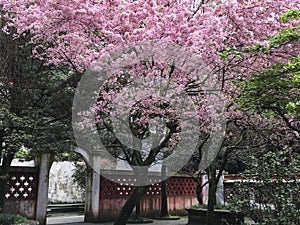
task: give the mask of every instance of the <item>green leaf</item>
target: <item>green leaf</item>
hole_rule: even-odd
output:
[[[293,10],[289,10],[284,14],[280,17],[280,18],[282,22],[286,23],[290,20],[292,19],[297,20],[299,19],[300,11],[299,9],[291,9]]]

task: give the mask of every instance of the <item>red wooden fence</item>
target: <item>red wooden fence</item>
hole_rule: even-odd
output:
[[[132,192],[134,188],[135,182],[134,176],[129,173],[121,176],[119,175],[110,176],[110,180],[102,176],[100,179],[100,220],[107,221],[114,219],[117,215],[129,196]],[[185,208],[197,204],[196,191],[196,184],[191,177],[177,175],[170,178],[167,181],[168,207],[171,213],[179,215],[186,214]],[[141,209],[142,215],[151,217],[155,216],[159,216],[161,205],[161,185],[159,177],[151,177],[153,184],[149,185],[144,196],[141,201]],[[111,180],[117,181],[115,183]]]

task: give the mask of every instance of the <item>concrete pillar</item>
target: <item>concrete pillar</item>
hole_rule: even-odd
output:
[[[87,175],[86,184],[86,189],[85,210],[85,222],[99,222],[100,220],[100,155],[93,155],[81,148],[76,148],[75,151],[76,152],[82,155],[87,164],[88,171]]]
[[[89,167],[88,170],[87,178],[86,183],[86,190],[85,211],[85,222],[99,222],[100,212],[100,185],[100,175],[93,170],[93,169]]]
[[[49,173],[53,160],[53,155],[51,154],[43,154],[45,153],[41,154],[38,160],[39,172],[39,178],[38,191],[37,202],[36,215],[36,219],[39,223],[41,225],[46,225],[47,204],[48,202],[48,191],[49,177]]]

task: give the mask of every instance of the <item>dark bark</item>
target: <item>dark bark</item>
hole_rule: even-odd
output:
[[[196,177],[192,176],[194,180],[196,183],[196,195],[199,205],[202,205],[203,204],[202,191],[203,187],[207,185],[208,183],[208,181],[202,184],[201,185],[200,178],[200,177],[203,173],[203,171],[200,171],[198,172]]]
[[[199,205],[202,205],[203,204],[202,193],[202,189],[203,187],[199,181],[197,182],[196,191],[196,195]]]
[[[216,203],[216,192],[218,183],[216,175],[216,164],[215,160],[214,160],[209,167],[209,174],[208,172],[209,180],[209,189],[208,204],[206,220],[206,225],[213,225],[214,223],[214,210]]]
[[[169,217],[168,207],[167,198],[167,185],[165,180],[161,182],[161,212],[160,217]]]
[[[132,193],[122,208],[117,219],[114,224],[115,225],[126,225],[126,223],[129,218],[131,213],[136,205],[140,200],[144,194],[145,190],[146,190],[146,186],[137,186]]]
[[[141,206],[140,202],[141,204],[140,200],[139,200],[136,205],[135,207],[136,209],[135,219],[138,219],[140,217],[141,211]]]
[[[161,187],[161,212],[160,217],[169,217],[168,207],[167,198],[167,184],[165,178],[166,180],[166,169],[167,169],[164,163],[162,164],[161,173],[162,178]]]

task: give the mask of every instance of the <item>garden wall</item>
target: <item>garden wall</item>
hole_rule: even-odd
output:
[[[37,167],[11,167],[10,178],[7,186],[7,190],[5,194],[4,213],[8,213],[19,214],[25,216],[30,219],[35,219],[36,217],[37,198],[38,192],[38,175],[39,171]]]
[[[135,178],[129,173],[120,177],[120,175],[109,175],[111,179],[118,182],[114,182],[101,176],[100,181],[100,203],[99,212],[101,221],[110,221],[115,219],[134,188]],[[167,181],[168,207],[171,214],[182,215],[186,215],[185,208],[189,207],[198,203],[196,196],[196,184],[193,179],[194,178],[178,175],[170,178]],[[150,185],[147,189],[145,194],[141,201],[141,211],[142,215],[150,217],[156,217],[160,215],[161,201],[161,184],[158,176],[150,176],[154,184]]]

